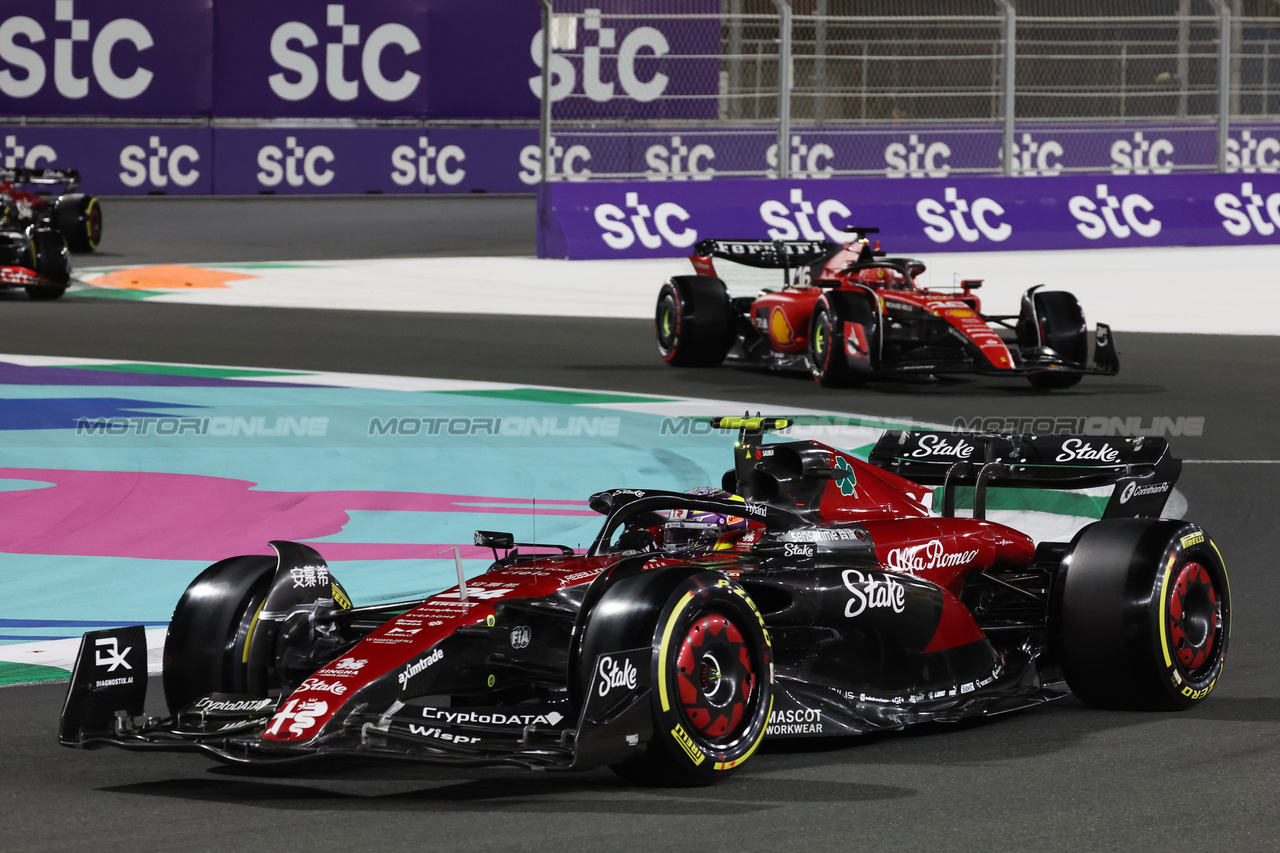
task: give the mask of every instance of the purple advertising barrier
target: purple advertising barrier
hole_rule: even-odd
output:
[[[906,181],[883,178],[782,181],[555,183],[548,185],[541,207],[545,214],[539,228],[539,257],[582,259],[688,256],[697,240],[709,237],[733,239],[843,239],[844,226],[878,226],[886,247],[895,252],[1067,249],[1144,246],[1280,243],[1280,173],[1145,176],[1065,176],[1049,178],[963,177]]]
[[[207,127],[123,126],[98,127],[37,125],[0,127],[0,164],[7,168],[69,168],[78,170],[82,177],[81,191],[101,195],[120,195],[153,193],[206,195],[213,192],[213,149],[211,131]]]
[[[524,128],[214,128],[213,133],[215,152],[215,191],[220,194],[413,193],[532,192],[537,181],[537,129]]]
[[[212,105],[212,0],[114,0],[108,4],[86,0],[5,0],[0,12],[0,114],[12,116],[84,116],[147,117],[208,115]]]

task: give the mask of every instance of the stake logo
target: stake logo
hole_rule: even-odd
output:
[[[345,4],[327,4],[324,30],[333,40],[325,42],[322,62],[324,67],[325,88],[329,96],[338,101],[347,102],[359,97],[362,81],[373,96],[385,102],[401,102],[416,92],[421,80],[421,74],[405,69],[393,80],[384,75],[384,54],[394,46],[402,58],[420,52],[421,44],[417,35],[408,27],[399,23],[384,23],[365,35],[361,48],[361,26],[345,22]],[[270,43],[271,57],[283,71],[270,75],[268,80],[271,90],[284,101],[301,101],[312,96],[320,85],[320,65],[307,51],[320,45],[320,38],[311,26],[300,21],[289,21],[278,26],[273,32]],[[348,48],[359,48],[359,70],[354,70],[354,62],[349,64]],[[348,73],[356,74],[353,79],[348,79]]]
[[[583,45],[578,44],[578,17],[570,15],[556,16],[552,23],[550,71],[551,76],[550,95],[553,104],[580,92],[593,102],[608,103],[616,97],[629,98],[642,103],[655,100],[665,92],[670,80],[666,74],[658,71],[644,81],[639,77],[636,66],[638,55],[644,50],[647,57],[662,57],[670,52],[669,42],[663,33],[651,26],[635,27],[619,41],[617,28],[604,26],[600,9],[585,9],[582,19]],[[541,71],[544,33],[540,28],[531,41],[530,54],[534,64]],[[529,86],[535,97],[542,98],[541,74],[529,77]],[[579,89],[579,70],[571,58],[555,51],[581,55],[581,89]],[[610,60],[614,67],[617,81],[605,79]]]
[[[179,187],[189,187],[200,178],[200,172],[191,166],[200,160],[200,154],[193,146],[184,144],[171,148],[162,144],[160,136],[149,136],[148,149],[136,144],[127,146],[120,151],[119,162],[123,170],[119,175],[121,182],[130,187],[138,187],[148,184],[153,187],[162,188],[168,186],[170,182]]]
[[[109,21],[93,34],[88,19],[75,18],[75,0],[55,0],[55,28],[53,42],[53,81],[58,94],[67,99],[79,100],[89,95],[91,79],[109,97],[119,100],[133,99],[146,92],[155,74],[141,65],[144,52],[155,45],[152,36],[142,22],[129,18],[119,18]],[[49,35],[38,20],[17,14],[0,22],[0,93],[12,98],[30,98],[41,93],[48,79],[47,48],[43,52],[34,48],[48,40]],[[77,47],[82,42],[88,47],[90,74],[76,74],[85,70],[86,49]],[[126,74],[116,69],[130,67],[134,70]]]
[[[965,243],[973,243],[984,237],[994,242],[1002,242],[1008,239],[1014,230],[1010,224],[1000,221],[999,217],[1005,215],[1005,209],[997,202],[987,197],[978,197],[971,202],[960,197],[956,189],[949,187],[944,189],[943,203],[931,198],[921,198],[916,205],[916,213],[920,220],[925,223],[924,233],[935,243],[949,243],[957,234]]]
[[[1071,197],[1067,207],[1078,223],[1075,228],[1088,240],[1098,240],[1108,234],[1124,240],[1135,233],[1142,237],[1150,238],[1160,233],[1162,221],[1150,215],[1155,209],[1154,205],[1142,195],[1135,193],[1127,195],[1121,199],[1109,193],[1106,184],[1097,184],[1096,189],[1096,202],[1083,195]],[[1139,214],[1140,210],[1148,217],[1144,220]]]

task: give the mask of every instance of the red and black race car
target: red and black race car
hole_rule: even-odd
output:
[[[32,224],[21,230],[8,230],[0,227],[0,289],[23,287],[31,299],[41,300],[56,299],[62,296],[69,285],[71,274],[70,258],[65,240],[57,230],[42,224]]]
[[[61,719],[59,740],[67,746],[200,751],[227,763],[283,768],[336,756],[560,769],[610,765],[626,778],[654,782],[709,783],[744,765],[765,738],[831,737],[978,717],[1034,706],[1069,693],[1099,707],[1157,710],[1189,709],[1211,694],[1222,670],[1230,633],[1231,604],[1224,560],[1208,534],[1194,523],[1158,517],[1181,467],[1162,439],[1008,436],[923,432],[886,432],[865,462],[816,441],[762,441],[765,431],[790,426],[791,418],[714,418],[714,427],[739,429],[734,465],[720,485],[686,492],[620,488],[595,494],[589,502],[605,519],[588,552],[513,542],[510,534],[477,531],[476,543],[495,549],[488,572],[421,600],[356,608],[317,551],[300,543],[272,542],[277,556],[239,556],[216,563],[198,576],[178,602],[164,644],[163,685],[169,716],[143,717],[147,659],[141,625],[85,634]],[[1040,542],[985,517],[987,487],[1091,488],[1115,486],[1103,519],[1086,525],[1068,542]],[[972,516],[956,515],[956,494],[963,485],[974,493]]]
[[[101,203],[97,197],[76,192],[81,180],[79,172],[73,169],[0,169],[0,230],[22,230],[33,224],[47,226],[60,232],[72,252],[91,252],[98,248],[101,240],[103,224]]]
[[[926,264],[916,258],[888,257],[865,238],[877,228],[847,228],[854,238],[844,244],[821,241],[703,240],[696,245],[692,261],[696,275],[673,277],[663,284],[657,299],[655,330],[660,357],[674,366],[715,366],[726,360],[785,371],[806,371],[825,387],[856,387],[874,378],[966,373],[1024,377],[1034,386],[1047,389],[1071,387],[1086,374],[1116,375],[1120,367],[1110,327],[1098,323],[1089,360],[1090,339],[1083,312],[1072,293],[1027,289],[1017,315],[985,314],[974,292],[983,282],[968,279],[954,293],[924,289],[916,283]],[[715,260],[783,272],[781,288],[767,288],[756,297],[732,297],[716,270]]]

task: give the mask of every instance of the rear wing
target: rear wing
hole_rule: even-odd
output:
[[[74,169],[51,169],[10,168],[12,169],[0,169],[0,181],[4,181],[14,185],[64,185],[67,193],[73,192],[78,186],[81,180],[80,172]]]
[[[728,240],[704,239],[694,246],[695,257],[724,259],[747,266],[765,269],[791,269],[825,260],[843,248],[841,244],[827,241],[812,241]]]
[[[951,432],[886,431],[869,455],[871,464],[923,485],[943,485],[942,516],[954,516],[956,489],[960,486],[974,486],[974,518],[985,518],[985,492],[988,487],[1075,489],[1115,486],[1102,518],[1160,517],[1181,471],[1181,461],[1172,455],[1165,439],[1142,436],[1128,437],[1008,435]]]

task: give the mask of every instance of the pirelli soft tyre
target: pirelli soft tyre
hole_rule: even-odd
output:
[[[675,276],[663,284],[659,293],[655,313],[655,335],[660,357],[670,365],[690,367],[719,365],[724,361],[736,338],[735,317],[725,284],[719,278],[700,276]]]
[[[655,731],[645,753],[612,768],[627,780],[646,784],[700,785],[713,784],[741,766],[753,755],[764,737],[772,704],[771,675],[772,652],[763,620],[747,593],[738,585],[716,573],[699,573],[682,582],[671,594],[661,612],[653,636],[651,699]]]
[[[67,194],[57,199],[53,213],[53,224],[64,236],[71,251],[78,252],[87,252],[96,251],[100,244],[103,227],[103,220],[101,203],[96,197],[82,194]]]
[[[855,367],[848,353],[845,333],[846,323],[856,323],[866,328],[875,326],[874,310],[860,294],[840,293],[827,293],[817,302],[811,319],[809,345],[809,358],[812,377],[823,387],[832,388],[861,387],[871,376],[871,354],[867,353],[861,368]]]
[[[1225,564],[1214,542],[1199,526],[1178,520],[1146,519],[1116,519],[1089,524],[1075,537],[1064,556],[1055,594],[1052,626],[1057,652],[1071,690],[1084,701],[1097,707],[1138,710],[1182,710],[1198,704],[1210,694],[1222,672],[1230,635],[1231,617],[1230,591]]]
[[[54,282],[54,286],[29,286],[24,288],[32,300],[51,300],[60,298],[65,292],[70,281],[71,273],[70,260],[66,244],[62,236],[54,229],[39,225],[32,225],[26,229],[32,258],[31,265],[35,272]]]
[[[277,562],[276,557],[251,555],[228,558],[209,566],[189,585],[176,606],[166,636],[163,661],[163,683],[166,702],[171,712],[176,713],[204,695],[215,692],[248,694],[247,646],[260,610],[266,598]]]

